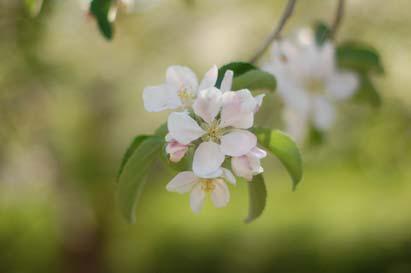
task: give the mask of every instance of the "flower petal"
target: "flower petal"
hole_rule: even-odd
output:
[[[175,66],[171,66],[167,69],[166,76],[166,81],[167,83],[172,85],[179,90],[183,89],[188,92],[193,93],[191,94],[196,95],[197,90],[198,86],[198,82],[197,78],[195,74],[190,68],[183,66],[173,65]]]
[[[198,213],[200,212],[203,206],[204,201],[205,197],[205,193],[202,189],[202,186],[199,182],[192,190],[190,196],[190,205],[193,211],[193,212]]]
[[[336,116],[336,113],[333,105],[326,99],[322,97],[318,97],[313,99],[314,107],[314,123],[315,127],[321,130],[326,130],[330,128],[333,124],[335,120]]]
[[[180,143],[186,145],[202,136],[205,132],[197,123],[194,119],[191,118],[187,112],[174,112],[169,115],[168,122],[168,126],[169,134],[176,140]]]
[[[261,95],[256,95],[258,96],[254,97],[256,104],[256,108],[254,109],[254,113],[258,112],[262,104],[263,100],[263,99],[265,96],[265,94],[259,94]]]
[[[222,105],[222,94],[220,90],[214,87],[209,88],[200,91],[193,105],[193,109],[196,115],[200,116],[203,120],[210,124],[215,118],[218,114]]]
[[[232,70],[226,70],[225,74],[224,75],[223,79],[221,83],[220,90],[223,92],[230,91],[232,87],[233,76],[234,74]]]
[[[166,153],[170,155],[170,161],[176,163],[180,161],[184,156],[188,150],[188,145],[184,145],[176,141],[171,141],[170,143],[169,141],[166,147]]]
[[[165,137],[165,141],[168,142],[175,141],[175,139],[173,139],[173,137],[169,134],[171,133],[167,133],[167,135]]]
[[[229,169],[223,168],[222,167],[223,174],[222,172],[222,177],[226,179],[225,180],[234,185],[236,184],[236,179],[233,174]]]
[[[233,171],[237,176],[242,177],[249,181],[251,181],[253,176],[251,170],[247,156],[243,155],[244,156],[236,157],[232,157],[231,162],[231,166]]]
[[[167,184],[166,189],[171,192],[185,193],[190,191],[193,187],[198,181],[198,179],[194,174],[193,172],[189,171],[185,171],[179,173]]]
[[[228,204],[230,197],[229,189],[224,181],[220,179],[216,179],[214,183],[215,188],[211,194],[211,198],[213,203],[215,207],[219,208],[224,207]]]
[[[349,98],[354,94],[357,89],[359,84],[359,80],[357,74],[350,72],[335,72],[327,81],[327,90],[330,95],[333,99],[339,100],[343,100]]]
[[[306,115],[294,110],[290,108],[286,108],[283,113],[283,119],[286,125],[286,131],[297,143],[302,144],[306,136],[308,128],[308,120]]]
[[[209,88],[214,87],[217,80],[218,74],[218,69],[216,65],[214,65],[205,75],[200,84],[198,90],[201,91],[201,90]]]
[[[265,158],[267,156],[267,152],[264,150],[257,147],[254,147],[254,148],[250,150],[249,155],[250,155],[259,159]]]
[[[146,87],[143,92],[143,100],[146,111],[151,112],[157,112],[162,111],[168,109],[174,109],[181,106],[181,101],[177,94],[177,90],[172,86],[165,84],[162,85]]]
[[[221,120],[220,127],[226,127],[231,126],[237,128],[246,129],[250,128],[253,124],[254,120],[254,112],[257,106],[257,102],[256,101],[249,90],[244,89],[236,92],[231,91],[223,93],[223,106],[221,112]]]
[[[206,178],[213,178],[221,175],[222,171],[220,167],[223,162],[225,158],[224,154],[220,150],[219,145],[213,142],[209,141],[210,142],[204,142],[199,145],[194,154],[193,161],[193,170],[195,174],[199,177]]]
[[[310,28],[301,28],[297,33],[297,41],[302,45],[311,45],[314,43],[315,43],[314,37],[314,33],[312,29]]]
[[[256,136],[250,132],[245,130],[235,130],[221,137],[221,142],[220,146],[221,148],[221,152],[226,155],[233,156],[241,156],[249,152],[252,148],[256,146],[257,142]]]
[[[335,59],[335,49],[333,44],[329,42],[325,42],[322,46],[318,48],[319,52],[319,57],[317,61],[319,63],[321,74],[319,75],[323,76],[325,75],[327,76],[332,75],[336,68]]]

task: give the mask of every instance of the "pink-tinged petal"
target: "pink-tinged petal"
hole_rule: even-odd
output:
[[[203,192],[201,183],[198,183],[192,190],[190,196],[190,205],[192,209],[193,212],[198,213],[200,212],[203,206],[204,201],[205,197],[206,196],[204,190]]]
[[[214,189],[211,194],[211,198],[214,205],[214,206],[218,208],[225,207],[228,203],[230,199],[230,193],[228,188],[226,184],[223,180],[219,179],[216,179],[214,183],[215,188]]]
[[[186,145],[204,135],[205,131],[199,126],[195,120],[191,118],[187,112],[174,112],[169,115],[168,122],[168,127],[169,133],[172,137],[174,139],[180,143]]]
[[[343,100],[348,98],[352,96],[358,88],[359,82],[358,75],[354,73],[346,71],[348,72],[337,72],[330,76],[327,80],[326,84],[328,92],[332,99],[339,100]]]
[[[228,127],[232,127],[240,129],[248,129],[252,127],[254,123],[254,113],[252,112],[247,112],[243,113],[234,111],[227,110],[226,112],[225,110],[224,120],[222,117],[219,127],[223,128]]]
[[[221,143],[220,145],[222,153],[229,156],[241,156],[249,152],[252,148],[256,146],[257,142],[256,136],[250,132],[245,130],[235,130],[221,137]]]
[[[255,157],[259,159],[265,158],[267,156],[267,152],[264,150],[257,147],[254,147],[254,148],[250,150],[249,155]]]
[[[180,143],[176,141],[172,141],[168,143],[166,147],[166,153],[170,155],[170,161],[176,163],[180,161],[184,156],[188,150],[188,145],[185,145]]]
[[[171,162],[176,163],[180,161],[181,161],[181,160],[185,155],[187,151],[187,149],[179,151],[177,151],[173,153],[170,154],[170,158],[169,158]]]
[[[231,162],[232,168],[236,175],[244,178],[251,182],[252,177],[263,172],[265,170],[261,166],[260,159],[266,156],[266,152],[256,147],[246,154],[240,157],[233,157]]]
[[[254,120],[254,112],[256,108],[257,104],[255,99],[251,94],[249,90],[245,89],[240,91],[232,92],[233,91],[223,93],[223,106],[221,112],[221,119],[220,126],[224,128],[230,126],[237,128],[246,129],[252,127]]]
[[[247,156],[248,158],[249,165],[251,173],[253,176],[259,174],[263,172],[264,170],[261,166],[260,158],[259,160],[258,158],[251,156]]]
[[[336,113],[333,105],[326,99],[322,97],[318,97],[313,100],[314,114],[313,118],[314,124],[314,125],[317,129],[324,130],[330,129],[334,122],[336,117]]]
[[[179,173],[167,184],[166,189],[171,192],[185,193],[191,191],[194,185],[198,182],[198,178],[195,176],[193,172],[189,171],[185,171]]]
[[[200,91],[207,88],[214,87],[217,80],[218,74],[218,69],[216,65],[214,65],[205,75],[200,84],[198,90]]]
[[[218,89],[214,87],[209,88],[200,91],[193,105],[193,109],[196,115],[200,116],[203,120],[210,124],[213,121],[220,111],[222,104],[222,92]]]
[[[223,173],[222,173],[221,177],[225,179],[228,182],[234,185],[236,184],[236,180],[233,174],[229,169],[223,168],[222,169]]]
[[[195,74],[190,68],[183,66],[173,65],[175,66],[171,66],[167,69],[166,76],[166,82],[181,91],[182,90],[192,93],[195,96],[198,88],[198,82],[197,78]]]
[[[232,86],[233,76],[234,74],[232,70],[227,70],[224,75],[223,79],[221,83],[220,89],[222,92],[231,91]]]
[[[199,145],[194,154],[193,161],[193,170],[195,174],[199,177],[204,178],[213,178],[221,175],[222,171],[220,168],[225,158],[224,154],[220,150],[219,145],[213,142],[209,141],[210,142],[204,142]]]
[[[162,111],[168,109],[174,109],[179,107],[182,105],[180,100],[177,94],[177,90],[172,86],[165,84],[162,85],[146,87],[143,92],[143,100],[146,111],[151,112],[157,112]]]
[[[251,181],[253,176],[251,170],[247,156],[243,155],[245,156],[235,157],[234,156],[231,160],[231,166],[233,171],[238,177],[242,177],[249,181]]]

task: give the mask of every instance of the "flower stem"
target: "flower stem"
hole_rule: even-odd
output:
[[[273,41],[280,38],[282,30],[284,27],[287,21],[291,16],[293,12],[296,1],[297,0],[289,0],[277,25],[270,34],[267,38],[266,40],[260,48],[256,53],[250,60],[250,63],[254,63],[258,61],[258,60],[264,53],[266,51]]]
[[[335,39],[336,34],[341,24],[344,14],[345,9],[344,8],[345,4],[345,0],[339,0],[335,14],[334,20],[331,26],[330,31],[330,37],[331,39]]]

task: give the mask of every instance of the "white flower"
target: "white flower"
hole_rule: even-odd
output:
[[[195,173],[190,171],[185,171],[178,174],[170,181],[166,187],[168,191],[182,193],[191,192],[190,199],[190,205],[193,211],[197,213],[200,212],[207,194],[211,194],[211,199],[215,207],[219,208],[227,205],[230,198],[229,190],[224,180],[234,185],[236,184],[235,178],[231,172],[228,169],[220,168],[215,177],[211,178],[201,178],[195,175]]]
[[[220,90],[224,93],[228,91],[232,91],[233,71],[229,70],[227,70],[224,75],[221,85]],[[255,113],[258,112],[260,107],[261,107],[265,94],[261,94],[254,97],[254,100],[255,104],[253,103],[254,108],[253,112]]]
[[[174,139],[168,134],[166,136],[166,141],[168,142],[166,148],[166,153],[170,155],[170,161],[176,163],[180,161],[184,156],[188,150],[189,146],[189,145],[182,144],[180,143]]]
[[[164,84],[156,86],[146,87],[143,92],[143,100],[145,109],[150,112],[159,112],[168,109],[189,108],[192,104],[197,95],[198,91],[214,86],[216,82],[218,74],[218,70],[217,66],[213,66],[205,75],[199,85],[196,75],[190,68],[182,66],[171,66],[167,69],[166,76],[166,81]]]
[[[216,172],[218,171],[226,156],[238,157],[246,154],[258,143],[255,135],[245,129],[252,127],[254,120],[254,112],[257,106],[257,102],[248,89],[235,92],[227,91],[223,93],[215,87],[213,87],[200,91],[196,100],[192,106],[198,122],[190,116],[188,112],[174,112],[169,115],[168,122],[168,128],[170,136],[182,144],[186,145],[200,138],[202,141],[194,153],[193,164],[193,170],[197,176],[205,178],[214,177]]]
[[[254,176],[263,172],[265,170],[261,166],[260,160],[265,157],[266,157],[267,153],[263,150],[257,147],[255,147],[245,155],[238,157],[233,157],[231,160],[231,164],[233,172],[238,176],[246,179],[250,182]]]
[[[358,76],[352,72],[339,70],[336,64],[334,47],[330,42],[326,42],[321,46],[317,45],[313,32],[306,29],[298,33],[296,41],[284,40],[274,43],[272,49],[272,58],[270,62],[263,67],[263,69],[275,75],[277,79],[279,93],[282,97],[285,103],[285,107],[284,118],[291,129],[290,134],[296,133],[300,135],[294,135],[297,139],[301,139],[307,130],[295,128],[302,125],[307,126],[311,124],[316,128],[320,130],[327,130],[332,126],[336,115],[334,103],[338,101],[344,100],[352,96],[358,87]]]

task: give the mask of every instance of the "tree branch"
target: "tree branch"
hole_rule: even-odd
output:
[[[256,53],[252,59],[251,57],[250,63],[255,63],[263,54],[266,51],[273,41],[280,38],[281,32],[285,25],[287,21],[291,16],[293,12],[296,1],[297,0],[289,0],[279,21],[278,24],[273,30],[259,50]]]
[[[345,9],[344,8],[345,4],[345,0],[339,0],[338,3],[335,15],[335,17],[334,21],[331,26],[330,31],[330,38],[333,39],[334,39],[339,28],[341,24],[344,14]]]

